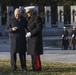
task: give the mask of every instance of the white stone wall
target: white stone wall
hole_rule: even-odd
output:
[[[11,17],[12,16],[14,12],[13,13],[14,9],[13,6],[7,6],[7,18]]]
[[[64,7],[63,6],[59,6],[57,7],[58,11],[58,27],[61,28],[64,26]]]
[[[1,9],[1,5],[0,7],[0,27],[2,24],[2,18]]]
[[[44,7],[45,9],[45,27],[51,27],[51,6],[46,6]]]
[[[71,24],[72,26],[76,26],[76,6],[71,6]]]

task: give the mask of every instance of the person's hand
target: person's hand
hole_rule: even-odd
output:
[[[64,35],[61,36],[64,37]]]
[[[31,33],[29,31],[26,35],[26,37],[30,37],[31,35]]]
[[[12,31],[16,31],[17,29],[17,27],[13,27],[12,30]]]
[[[71,36],[74,37],[74,34]]]

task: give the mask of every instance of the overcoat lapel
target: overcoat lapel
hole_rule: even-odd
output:
[[[28,24],[29,26],[34,19],[35,21],[35,16],[32,16],[28,22]]]
[[[15,17],[14,16],[13,21],[17,27],[19,24]]]

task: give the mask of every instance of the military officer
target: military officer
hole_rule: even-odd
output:
[[[74,27],[73,26],[71,34],[72,38],[72,40],[73,50],[75,50],[76,48],[76,28]]]
[[[67,27],[63,27],[62,38],[62,49],[67,50],[68,48],[69,43],[68,42],[68,32],[66,28]]]
[[[41,17],[37,15],[37,11],[35,9],[37,8],[34,6],[27,6],[29,7],[25,7],[26,11],[27,19],[28,17],[27,22],[28,22],[27,26],[28,34],[27,32],[26,36],[28,39],[28,47],[27,54],[30,55],[31,55],[32,61],[32,65],[33,71],[41,71],[41,64],[40,55],[43,54],[43,48],[42,35],[42,30],[43,26]]]

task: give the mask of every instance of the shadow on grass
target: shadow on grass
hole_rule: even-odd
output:
[[[72,75],[76,75],[76,64],[72,64],[60,63],[50,63],[46,62],[48,63],[43,62],[42,65],[42,71],[37,72],[33,72],[32,70],[31,63],[30,61],[27,61],[27,71],[22,71],[21,66],[20,68],[20,64],[21,63],[17,62],[18,69],[16,71],[12,71],[11,69],[10,62],[8,61],[2,61],[4,60],[0,61],[0,75]],[[70,73],[71,71],[71,74]],[[67,74],[68,73],[70,74]]]
[[[43,70],[45,72],[76,72],[76,68],[71,68],[73,67],[67,68],[58,68],[60,67],[56,68],[55,67],[51,67],[47,68],[49,67],[44,67]]]
[[[59,73],[57,72],[62,73],[75,72],[76,72],[76,68],[71,67],[69,68],[64,68],[56,67],[58,68],[52,67],[44,67],[43,65],[42,71],[38,72],[34,72],[30,69],[32,68],[28,68],[28,70],[26,71],[22,71],[21,68],[19,68],[15,71],[12,71],[10,67],[11,66],[3,66],[5,67],[0,67],[0,75],[26,75],[24,74],[29,75],[47,75],[49,74],[53,75],[50,73]]]

